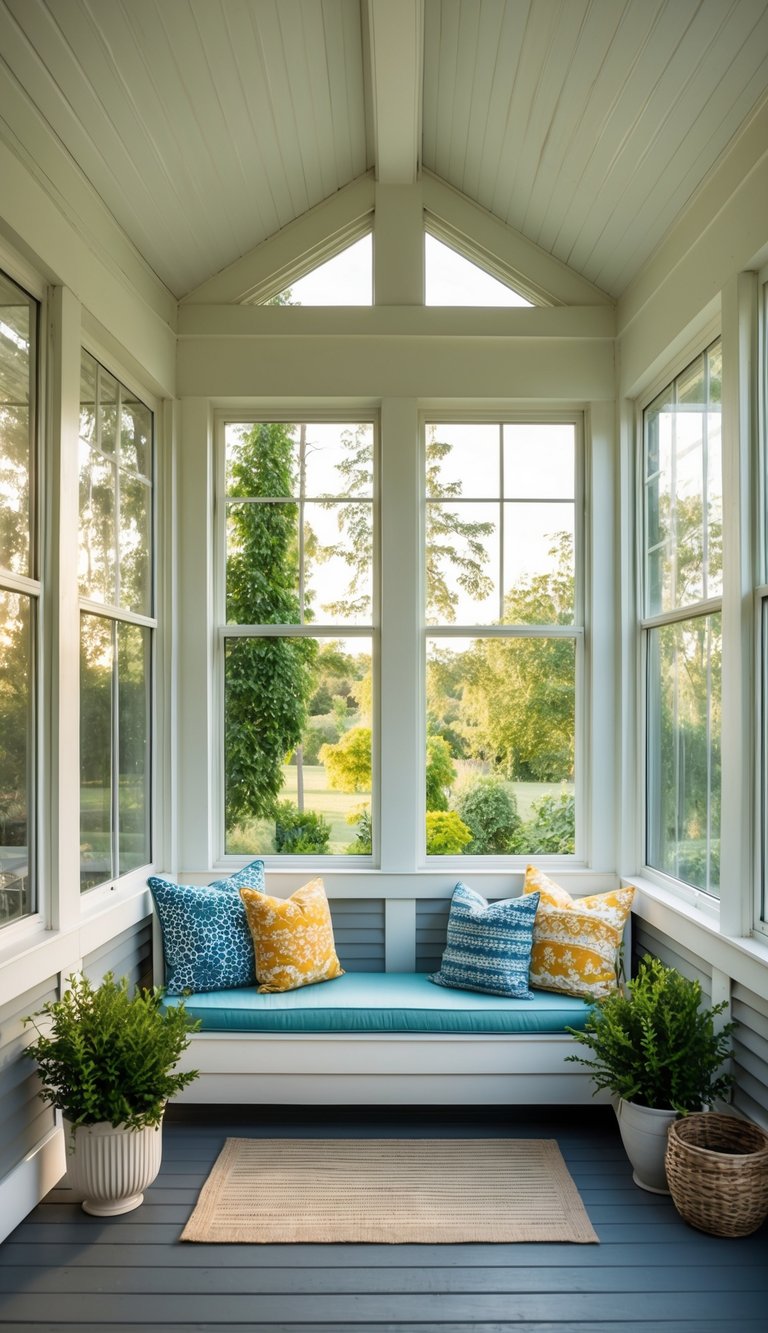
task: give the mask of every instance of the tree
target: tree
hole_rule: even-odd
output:
[[[427,739],[426,786],[426,807],[428,811],[448,811],[448,792],[457,776],[456,769],[452,761],[450,746],[441,736],[433,735]]]
[[[275,636],[230,640],[227,646],[225,732],[226,760],[226,822],[229,829],[241,818],[271,816],[283,783],[282,765],[288,752],[300,744],[307,719],[307,701],[314,690],[317,644],[312,638]],[[237,624],[296,624],[301,620],[298,593],[298,505],[284,499],[277,503],[230,504],[230,540],[227,562],[227,618]],[[243,433],[230,464],[229,497],[290,497],[295,491],[295,448],[287,425],[280,423],[258,423]]]
[[[347,792],[362,792],[370,790],[372,779],[371,756],[371,728],[359,726],[351,729],[334,745],[322,745],[319,754],[320,762],[325,765],[331,788]]]

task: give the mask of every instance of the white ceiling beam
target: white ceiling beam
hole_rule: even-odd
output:
[[[385,185],[409,185],[417,180],[421,161],[424,13],[424,0],[365,0],[365,17],[369,43],[370,98],[372,107],[374,155],[376,179]]]

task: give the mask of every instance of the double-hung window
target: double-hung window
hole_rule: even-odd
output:
[[[583,668],[583,605],[580,568],[581,514],[580,421],[552,416],[535,421],[428,421],[425,442],[425,591],[427,723],[426,790],[426,855],[573,855],[576,851],[577,702]]]
[[[703,352],[646,407],[643,416],[643,535],[641,631],[645,666],[646,793],[646,863],[650,868],[715,896],[719,895],[722,537],[721,398],[722,356],[719,339]]]
[[[225,854],[372,855],[374,832],[372,815],[374,563],[374,426],[371,421],[275,420],[221,422],[219,502],[222,561],[220,636],[224,762],[222,798]]]
[[[37,737],[36,732],[37,669],[41,594],[38,528],[37,371],[38,303],[0,272],[0,926],[34,912],[36,904],[36,866],[35,806]]]
[[[154,619],[154,457],[153,414],[143,401],[84,349],[81,360],[79,488],[80,694],[80,784],[81,887],[83,891],[144,866],[151,861],[151,716]]]

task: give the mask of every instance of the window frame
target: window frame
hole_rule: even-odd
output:
[[[561,868],[574,869],[589,865],[592,853],[589,812],[594,767],[593,746],[585,744],[589,725],[589,676],[590,574],[587,558],[591,512],[587,490],[587,429],[584,410],[563,408],[549,411],[545,408],[485,409],[466,411],[440,408],[439,402],[419,412],[420,478],[419,536],[421,559],[421,614],[419,650],[422,663],[419,700],[421,765],[419,775],[421,843],[417,869],[478,872],[517,871],[535,856],[537,862],[555,870]],[[566,637],[575,642],[574,759],[575,831],[574,854],[524,853],[513,855],[479,855],[429,856],[426,852],[426,645],[429,638],[472,638],[495,637],[507,638]],[[508,424],[568,424],[574,426],[574,626],[557,627],[553,636],[546,627],[515,627],[450,625],[437,626],[426,623],[426,513],[428,500],[424,483],[426,464],[426,431],[430,424],[490,424],[502,427]]]
[[[213,596],[212,615],[213,631],[212,684],[213,702],[211,804],[214,815],[212,834],[212,863],[217,867],[231,870],[257,855],[270,870],[372,870],[380,867],[381,855],[380,808],[381,793],[380,766],[380,694],[381,536],[380,511],[380,409],[364,403],[354,407],[343,403],[335,410],[326,404],[318,409],[302,401],[287,409],[283,404],[271,411],[266,407],[219,408],[213,414]],[[371,807],[373,831],[371,855],[254,853],[246,855],[226,852],[225,785],[225,648],[228,638],[300,637],[333,640],[356,637],[370,641],[373,672],[372,743],[372,784]],[[273,422],[291,424],[371,424],[373,431],[373,486],[371,502],[373,518],[372,613],[370,626],[341,626],[319,621],[290,625],[239,626],[226,624],[227,510],[226,469],[226,425],[256,424]]]
[[[648,799],[649,693],[649,636],[654,629],[718,613],[722,616],[723,594],[650,616],[645,615],[646,561],[645,531],[646,517],[646,492],[645,461],[646,455],[645,412],[665,389],[669,387],[701,356],[718,341],[722,344],[722,330],[718,321],[712,321],[664,367],[635,402],[634,425],[634,448],[635,588],[637,657],[636,662],[638,800],[638,840],[642,877],[664,889],[680,902],[693,906],[714,921],[719,919],[722,888],[717,896],[676,878],[648,863],[649,803]]]
[[[753,602],[754,624],[756,746],[753,758],[755,773],[754,812],[755,843],[754,850],[754,892],[752,908],[753,931],[759,938],[768,939],[768,762],[768,266],[758,274],[757,364],[757,449],[756,472],[757,481],[754,511],[755,552],[753,571],[755,585]]]

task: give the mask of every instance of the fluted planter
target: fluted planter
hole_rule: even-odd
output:
[[[616,1112],[623,1145],[633,1169],[633,1181],[641,1188],[651,1193],[669,1194],[665,1165],[665,1155],[669,1127],[676,1118],[675,1110],[660,1110],[620,1099]]]
[[[83,1196],[82,1207],[85,1212],[97,1216],[116,1216],[133,1210],[142,1203],[144,1190],[154,1181],[159,1172],[162,1154],[162,1124],[137,1130],[114,1126],[107,1122],[73,1127],[64,1121],[68,1154],[68,1175],[74,1189]]]

